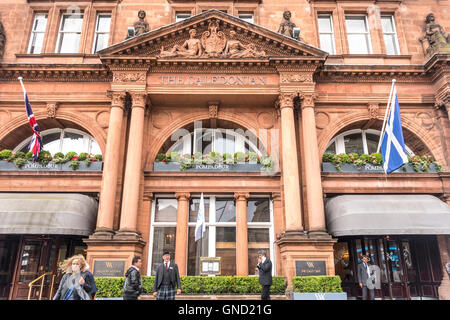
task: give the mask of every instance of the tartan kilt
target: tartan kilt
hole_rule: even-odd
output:
[[[161,285],[157,293],[156,301],[157,300],[175,300],[175,296],[176,292],[175,288],[169,285]]]

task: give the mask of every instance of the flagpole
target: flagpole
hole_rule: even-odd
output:
[[[22,83],[23,78],[20,76],[19,75],[18,79],[20,83],[24,93],[26,92],[23,82]]]
[[[396,81],[395,79],[392,79],[392,83],[389,98],[387,104],[386,110],[383,122],[381,133],[377,149],[377,151],[375,152],[379,153],[382,140],[386,123],[387,116],[390,105],[394,87],[394,85]]]

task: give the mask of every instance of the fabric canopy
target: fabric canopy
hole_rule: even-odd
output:
[[[51,193],[0,193],[0,234],[50,234],[81,235],[86,236],[92,234],[95,228],[98,206],[97,201],[93,198],[85,195],[77,194]]]
[[[327,226],[328,232],[334,236],[408,234],[412,235],[419,234],[427,235],[446,234],[450,234],[450,207],[435,196],[427,195],[343,195],[327,199],[326,198],[325,207]]]

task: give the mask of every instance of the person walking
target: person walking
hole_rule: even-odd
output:
[[[64,273],[59,285],[58,290],[52,300],[91,300],[91,297],[89,293],[92,289],[90,284],[87,280],[86,282],[87,274],[85,270],[86,262],[82,255],[76,255],[67,259],[61,264],[60,268]]]
[[[92,300],[96,299],[95,298],[96,293],[98,290],[97,286],[96,288],[95,280],[93,275],[89,270],[90,266],[86,263],[84,270],[86,274],[86,282],[88,282],[91,287],[91,291],[89,293],[91,297]]]
[[[154,297],[158,300],[175,300],[175,290],[177,287],[177,294],[180,295],[181,293],[181,285],[178,267],[177,264],[170,262],[170,251],[164,251],[163,256],[163,263],[159,265],[156,271],[156,275],[154,283],[153,293]]]
[[[371,279],[371,274],[368,262],[369,262],[369,258],[367,255],[363,255],[362,257],[362,261],[363,262],[358,265],[358,280],[359,284],[362,289],[362,300],[368,300],[368,290],[370,294],[370,300],[374,300],[374,287],[372,286],[368,287],[367,282],[370,277]]]
[[[140,257],[136,256],[132,259],[132,265],[127,271],[125,275],[125,280],[123,290],[123,300],[137,300],[139,296],[142,292],[142,282],[140,273],[140,269],[142,266],[142,261]]]
[[[272,264],[269,258],[267,258],[265,250],[260,250],[258,253],[258,262],[257,267],[259,271],[259,283],[261,284],[262,288],[261,300],[270,300],[270,288],[272,284]]]

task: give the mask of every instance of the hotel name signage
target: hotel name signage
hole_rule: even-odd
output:
[[[93,273],[94,277],[123,277],[125,272],[125,261],[109,260],[95,260],[94,263],[94,268]]]
[[[296,272],[296,276],[317,276],[326,275],[326,265],[325,261],[300,261],[296,260],[295,263]]]
[[[150,75],[149,84],[164,86],[247,86],[262,86],[270,84],[278,85],[278,79],[272,79],[272,77],[267,77],[267,75],[231,74],[222,74],[218,75],[212,74],[205,75],[205,74],[162,74],[158,75]]]

